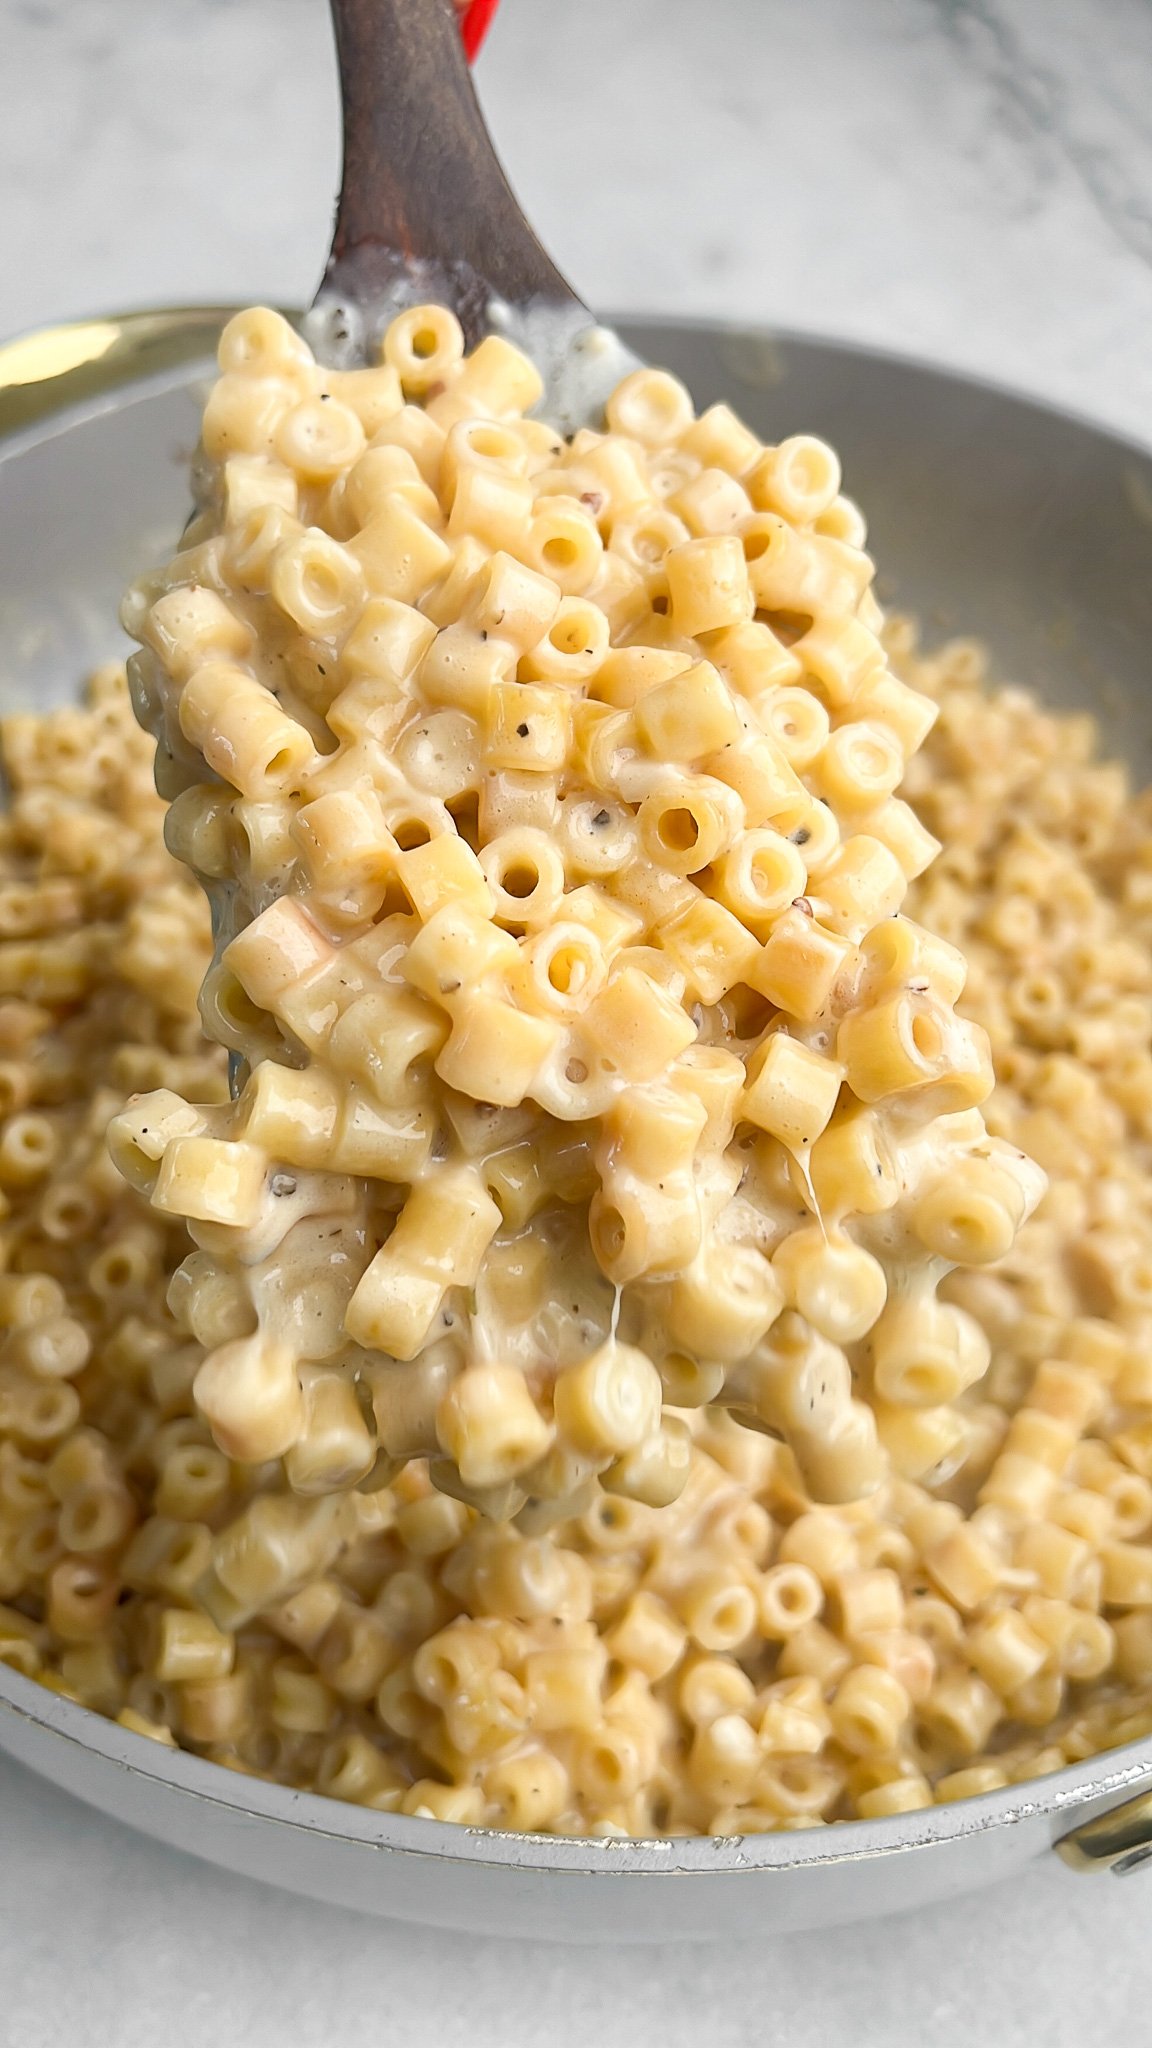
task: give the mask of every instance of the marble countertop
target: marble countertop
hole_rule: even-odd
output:
[[[505,0],[478,78],[515,185],[560,262],[596,306],[772,321],[916,352],[1028,388],[1152,441],[1152,9],[1145,0],[590,0]],[[317,2048],[401,2039],[478,2048],[545,2031],[554,2044],[680,2044],[966,2048],[975,2036],[997,2048],[1121,2048],[1152,2000],[1152,1878],[1074,1880],[1053,1864],[986,1895],[869,1928],[705,1951],[582,1951],[439,1936],[314,1907],[179,1858],[127,1834],[0,1760],[0,2043],[3,2048],[234,2048]],[[338,167],[335,89],[324,0],[201,0],[192,8],[138,0],[4,0],[6,98],[0,142],[0,333],[87,311],[172,300],[306,297],[320,268]]]
[[[85,1809],[0,1758],[0,2041],[4,2048],[389,2048],[538,2048],[870,2048],[1113,2048],[1145,2042],[1152,1994],[1152,1878],[1074,1877],[1054,1860],[981,1896],[864,1926],[714,1947],[569,1948],[538,1942],[470,1938],[393,1924],[300,1900],[170,1853]]]
[[[915,351],[1039,391],[1152,438],[1152,247],[1152,8],[1138,0],[504,0],[477,75],[502,153],[529,215],[590,304],[603,308],[743,316]],[[177,299],[306,298],[317,279],[330,220],[339,151],[334,72],[324,0],[199,0],[194,7],[156,6],[155,0],[4,0],[4,59],[9,88],[0,135],[0,334],[63,315]]]

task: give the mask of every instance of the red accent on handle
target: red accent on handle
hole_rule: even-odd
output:
[[[469,64],[475,61],[495,13],[498,0],[456,0],[464,49]]]

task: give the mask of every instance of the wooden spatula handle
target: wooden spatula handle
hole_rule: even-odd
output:
[[[455,309],[471,346],[489,327],[487,311],[493,295],[518,309],[538,304],[578,307],[579,301],[539,243],[520,210],[493,148],[469,75],[452,0],[331,0],[341,80],[344,127],[343,177],[330,259],[320,293],[364,306],[386,293],[396,307],[432,298]]]

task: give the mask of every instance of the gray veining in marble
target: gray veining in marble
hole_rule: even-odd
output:
[[[592,304],[777,322],[922,353],[1047,395],[1152,440],[1152,12],[1149,0],[505,0],[478,78],[505,157],[530,214]],[[442,2048],[547,2036],[560,2048],[579,2042],[797,2048],[969,2048],[1116,2048],[1135,2039],[1152,1997],[1152,1879],[1074,1881],[1052,1866],[1018,1887],[890,1925],[709,1954],[585,1953],[474,1943],[337,1916],[167,1856],[0,1763],[0,2048],[225,2048],[434,2041]],[[95,309],[176,299],[307,296],[321,264],[338,167],[334,78],[322,0],[0,0],[5,115],[0,130],[0,333]]]

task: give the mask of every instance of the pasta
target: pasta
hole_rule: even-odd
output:
[[[739,621],[689,651],[663,626],[663,550],[749,529],[761,588],[777,593],[804,516],[843,549],[864,538],[819,442],[763,451],[723,406],[693,421],[673,379],[622,392],[607,436],[569,455],[582,490],[538,493],[551,518],[531,562],[450,542],[437,616],[369,596],[336,667],[285,626],[267,704],[233,682],[265,630],[214,538],[149,601],[148,637],[179,710],[157,752],[158,802],[121,671],[101,671],[79,710],[2,722],[10,807],[0,818],[0,1661],[144,1736],[239,1770],[385,1812],[570,1834],[752,1834],[909,1812],[1012,1785],[1152,1731],[1152,905],[1150,808],[1095,751],[1090,720],[1044,713],[1020,690],[986,688],[981,655],[965,642],[924,658],[904,621],[884,625],[885,668],[818,638],[811,683]],[[266,383],[312,374],[289,329],[259,315],[228,334],[205,435],[225,457],[231,558],[258,579],[323,491],[334,546],[383,516],[434,558],[442,465],[495,464],[477,518],[504,520],[554,452],[531,422],[452,416],[445,435],[405,395],[509,408],[521,372],[501,350],[452,380],[452,329],[404,331],[382,368],[301,403],[289,430]],[[700,882],[641,859],[642,791],[563,782],[642,751],[638,707],[671,758],[691,720],[756,703],[755,673],[774,708],[740,744],[739,785],[687,755],[679,808],[722,835],[733,790],[747,821]],[[458,623],[469,577],[481,576],[518,659],[493,682],[473,641],[452,638],[413,720],[404,681]],[[553,1098],[496,1102],[442,1080],[440,1059],[524,1068],[547,1037]],[[857,930],[860,894],[891,872],[861,836],[890,851],[944,843],[899,914]],[[356,580],[311,543],[284,588],[295,608],[339,609]],[[213,957],[205,904],[179,864],[257,890]],[[840,888],[839,930],[784,896],[813,840]],[[644,585],[585,574],[584,490],[619,505],[606,549]],[[677,583],[681,607],[727,605],[735,556],[702,549]],[[300,802],[291,782],[323,717],[349,772]],[[590,1074],[597,1046],[625,1078],[595,1108],[567,1068],[573,1023]],[[214,744],[221,707],[236,719],[225,781],[193,768],[183,722]],[[783,761],[797,772],[788,834],[762,814]],[[673,434],[684,462],[654,505],[650,465]],[[822,1034],[834,990],[862,991],[833,1044]],[[374,1270],[353,1321],[392,1340],[349,1354],[348,1308]],[[853,832],[843,776],[867,783],[869,833]],[[820,551],[803,573],[822,588],[854,566]],[[982,1103],[976,1031],[985,1031],[998,1085]],[[466,1331],[530,1331],[520,1348],[466,1343]],[[743,946],[748,980],[711,989]],[[891,748],[919,753],[894,794]],[[428,342],[448,374],[424,378]]]
[[[876,1412],[949,1408],[984,1371],[989,1355],[967,1311],[936,1299],[947,1270],[1004,1254],[1040,1196],[1044,1176],[981,1118],[993,1075],[984,1031],[955,1009],[964,974],[957,952],[895,914],[937,843],[895,793],[933,708],[889,671],[858,520],[840,498],[836,457],[810,436],[766,450],[722,407],[697,420],[686,390],[663,371],[636,371],[608,402],[606,428],[563,442],[526,413],[541,389],[528,359],[494,336],[467,358],[453,316],[433,306],[404,315],[383,341],[383,368],[331,378],[278,315],[250,310],[229,322],[204,420],[199,512],[176,560],[128,594],[134,703],[157,740],[159,784],[174,800],[170,841],[213,896],[216,946],[200,1001],[207,1034],[235,1055],[235,1102],[203,1108],[143,1097],[113,1125],[113,1154],[164,1217],[185,1219],[196,1246],[175,1292],[183,1326],[207,1346],[195,1398],[221,1452],[253,1463],[281,1459],[288,1487],[306,1495],[388,1484],[406,1460],[427,1457],[433,1484],[494,1518],[581,1512],[601,1492],[653,1506],[670,1501],[689,1476],[676,1409],[717,1404],[790,1445],[813,1496],[846,1504],[880,1488],[890,1461]],[[505,1285],[510,1261],[531,1267],[532,1285]],[[877,1165],[864,1186],[858,1140]]]

